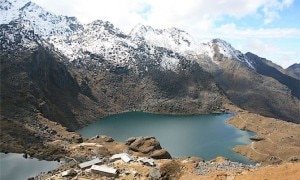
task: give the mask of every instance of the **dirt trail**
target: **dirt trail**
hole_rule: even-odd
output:
[[[235,109],[236,115],[229,119],[227,122],[241,129],[248,130],[256,133],[257,136],[261,138],[261,140],[255,141],[250,144],[235,147],[234,150],[235,151],[252,159],[256,161],[261,162],[266,165],[269,164],[277,164],[283,162],[290,162],[291,160],[296,161],[294,160],[300,159],[300,125],[298,124],[291,123],[272,118],[269,118],[255,114],[245,111]]]

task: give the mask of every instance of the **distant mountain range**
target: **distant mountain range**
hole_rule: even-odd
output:
[[[0,26],[1,88],[1,118],[13,123],[33,125],[35,114],[39,113],[53,121],[57,121],[72,130],[77,129],[87,123],[110,113],[138,110],[160,113],[203,113],[226,112],[225,104],[233,104],[247,110],[267,116],[279,118],[286,121],[300,122],[300,92],[299,63],[284,69],[274,63],[249,52],[244,54],[232,47],[229,43],[219,39],[214,39],[207,43],[199,43],[185,31],[176,28],[164,29],[157,29],[139,24],[128,34],[116,28],[110,22],[98,20],[88,24],[80,24],[75,17],[58,16],[47,11],[36,4],[25,0],[0,0]]]

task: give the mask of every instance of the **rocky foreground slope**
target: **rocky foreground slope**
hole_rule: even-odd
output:
[[[229,106],[232,111],[236,111],[237,115],[231,118],[229,122],[240,128],[253,131],[257,133],[252,144],[235,148],[234,150],[262,163],[264,165],[273,164],[262,168],[260,164],[252,165],[246,165],[226,160],[226,158],[218,157],[214,160],[206,161],[198,157],[180,158],[171,158],[166,151],[162,150],[158,142],[152,137],[147,137],[131,138],[126,141],[126,144],[113,141],[113,139],[105,136],[96,136],[90,139],[83,139],[84,143],[77,143],[69,144],[61,141],[52,142],[58,144],[66,150],[66,158],[67,163],[55,170],[40,176],[42,178],[46,178],[59,179],[63,177],[73,177],[87,179],[95,178],[98,179],[116,178],[123,179],[229,179],[266,179],[294,179],[298,177],[299,173],[299,145],[298,140],[300,135],[299,130],[300,126],[296,124],[284,122],[279,120],[268,118],[237,109]],[[81,168],[80,163],[96,158],[97,157],[102,161],[94,167],[109,167],[115,169],[115,173],[106,173],[94,171],[93,167]],[[254,123],[254,119],[259,119],[259,123]],[[127,158],[119,158],[125,155]]]

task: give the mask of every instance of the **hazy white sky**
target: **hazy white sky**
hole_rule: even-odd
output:
[[[300,63],[300,0],[195,0],[32,0],[47,10],[60,15],[76,16],[82,23],[88,23],[98,19],[110,21],[117,27],[128,33],[136,24],[140,23],[158,28],[176,27],[185,30],[200,42],[206,42],[214,38],[220,38],[225,40],[232,44],[235,48],[244,52],[250,51],[262,57],[269,59],[285,68],[294,63]]]

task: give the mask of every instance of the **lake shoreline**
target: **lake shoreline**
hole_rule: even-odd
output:
[[[300,135],[300,124],[297,124],[280,120],[279,119],[271,118],[266,117],[243,110],[233,107],[235,108],[230,107],[232,111],[235,112],[235,116],[231,117],[226,122],[240,129],[250,131],[256,133],[256,134],[252,143],[245,145],[240,145],[233,148],[233,152],[234,151],[264,165],[277,164],[288,162],[300,162],[300,147],[299,143]]]
[[[86,141],[87,139],[74,132],[69,132],[63,127],[59,124],[48,120],[44,120],[44,123],[48,126],[60,132],[61,139],[56,137],[49,139],[49,142],[46,142],[47,146],[41,146],[40,145],[38,149],[33,142],[33,148],[24,149],[18,146],[14,146],[14,142],[5,146],[1,146],[1,152],[6,153],[19,153],[28,154],[33,157],[43,160],[57,160],[64,157],[68,155],[68,152],[60,151],[55,150],[60,149],[62,145],[57,145],[56,141],[59,142],[65,146],[66,146]],[[278,129],[282,129],[283,127],[289,129],[297,129],[299,133],[300,125],[262,116],[256,115],[240,109],[235,107],[229,107],[230,113],[227,114],[232,114],[234,115],[225,122],[232,125],[242,130],[254,132],[258,135],[264,137],[266,136],[265,132],[251,125],[251,122],[253,125],[253,118],[250,122],[240,120],[240,118],[245,116],[254,117],[258,117],[261,119],[257,122],[257,127],[264,125],[267,122],[276,122],[276,127],[272,128]],[[300,159],[299,154],[295,153],[295,151],[290,152],[283,155],[277,155],[268,151],[263,148],[260,148],[261,155],[254,152],[252,146],[257,144],[261,147],[269,147],[269,140],[262,140],[258,142],[253,142],[249,144],[234,147],[232,150],[255,161],[260,162],[264,164],[272,164],[277,163],[267,159],[273,157],[280,159],[284,159],[283,162],[288,162],[295,157]],[[291,138],[295,141],[297,137],[300,137],[300,136],[297,132],[295,136],[289,134],[295,134],[293,131],[289,131],[289,133],[278,136],[278,140],[281,136],[284,137],[292,136],[295,138]],[[276,146],[285,146],[289,147],[289,142],[282,144],[276,141]],[[295,148],[300,150],[299,146],[290,146],[290,148]],[[266,153],[270,153],[269,155],[263,156],[261,154],[268,154]],[[273,129],[272,131],[273,135],[275,133]],[[164,115],[170,115],[169,113]],[[177,113],[172,115],[178,115]],[[153,113],[151,112],[145,112],[148,113]],[[120,114],[120,112],[116,114]]]

